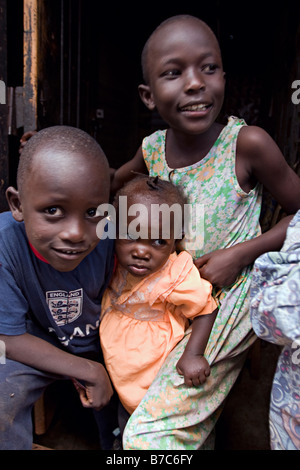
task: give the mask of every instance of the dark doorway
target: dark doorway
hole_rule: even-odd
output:
[[[38,0],[38,112],[37,127],[42,128],[57,124],[66,124],[82,128],[95,137],[103,147],[112,167],[117,167],[133,156],[144,136],[163,124],[157,115],[150,115],[138,96],[137,86],[141,81],[140,55],[144,44],[149,35],[161,21],[172,15],[186,13],[198,16],[209,24],[216,34],[221,44],[227,81],[227,93],[221,120],[232,114],[245,118],[248,123],[261,125],[276,139],[288,159],[296,159],[288,154],[295,142],[288,143],[293,133],[291,128],[298,125],[299,113],[295,116],[291,110],[291,83],[297,78],[295,66],[297,53],[297,30],[299,23],[299,2],[286,1],[275,6],[270,2],[264,2],[264,10],[258,0],[253,0],[246,9],[236,0],[223,2],[215,0],[205,3],[189,2],[188,6],[177,6],[172,2],[153,2],[143,9],[127,2],[113,3],[90,0]],[[22,0],[10,0],[8,11],[8,64],[10,87],[19,85],[23,67],[22,44]],[[10,152],[10,181],[14,180],[18,155],[13,145]],[[27,105],[24,101],[25,114]]]

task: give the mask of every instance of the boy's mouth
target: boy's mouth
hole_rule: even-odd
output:
[[[54,251],[61,256],[67,259],[73,258],[72,259],[82,256],[82,254],[86,252],[86,250],[82,249],[75,249],[57,248],[53,248]]]

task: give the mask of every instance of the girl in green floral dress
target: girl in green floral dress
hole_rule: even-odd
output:
[[[243,120],[231,117],[225,127],[216,122],[223,103],[225,81],[219,45],[213,33],[207,25],[197,18],[185,15],[170,18],[160,25],[149,38],[143,52],[142,61],[145,84],[139,86],[141,98],[149,109],[156,109],[169,126],[167,130],[158,131],[145,139],[135,157],[114,173],[113,190],[132,177],[132,169],[169,180],[182,187],[193,209],[192,217],[186,232],[184,248],[192,254],[201,275],[213,284],[219,310],[205,353],[211,367],[211,375],[202,386],[187,387],[175,367],[189,337],[190,330],[169,355],[142,401],[128,421],[123,438],[124,449],[213,449],[213,430],[225,400],[243,365],[248,349],[255,339],[251,326],[249,311],[249,293],[253,261],[263,252],[280,249],[291,217],[285,218],[270,231],[261,234],[259,222],[263,184],[290,215],[300,208],[300,180],[290,168],[275,143],[262,129],[247,125]]]

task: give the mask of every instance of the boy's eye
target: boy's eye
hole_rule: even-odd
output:
[[[97,208],[91,208],[87,210],[87,213],[88,217],[92,218],[96,216],[97,214]]]
[[[172,78],[176,77],[180,75],[180,70],[176,69],[171,69],[166,71],[162,74],[163,76],[168,78]]]
[[[53,206],[55,207],[50,207],[45,209],[45,211],[47,214],[53,216],[51,215],[59,216],[63,215],[62,210],[60,208]]]

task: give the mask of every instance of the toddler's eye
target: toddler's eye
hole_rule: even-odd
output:
[[[153,245],[158,246],[165,246],[167,242],[165,241],[167,240],[161,239],[156,239],[158,240],[153,240]]]
[[[128,232],[119,232],[118,237],[120,240],[125,241],[135,241],[138,237],[136,235],[127,233]]]
[[[128,232],[127,236],[127,240],[137,240],[139,238],[137,234],[133,232],[131,233]]]

